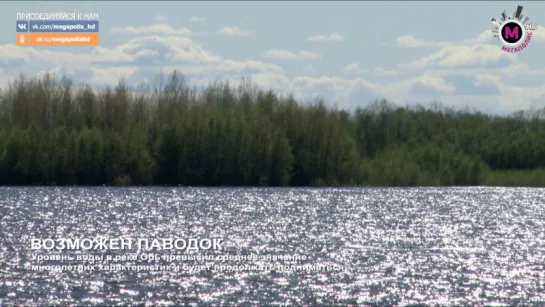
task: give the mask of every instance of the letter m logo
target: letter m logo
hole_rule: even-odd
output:
[[[506,26],[505,28],[504,26],[504,35],[506,39],[512,38],[519,39],[520,34],[519,33],[519,27],[515,27],[512,29]]]

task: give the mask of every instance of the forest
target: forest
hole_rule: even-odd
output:
[[[122,79],[115,87],[95,88],[85,84],[77,84],[71,79],[48,74],[37,77],[22,76],[0,90],[0,185],[54,185],[175,186],[468,186],[545,186],[545,110],[518,111],[510,116],[495,116],[467,110],[453,110],[437,104],[428,106],[398,106],[388,101],[362,102],[360,107],[351,112],[334,107],[319,99],[309,103],[298,102],[292,95],[283,95],[261,89],[246,79],[234,87],[227,82],[216,82],[203,89],[191,88],[182,74],[175,72],[167,76],[160,74],[152,85],[130,87]]]

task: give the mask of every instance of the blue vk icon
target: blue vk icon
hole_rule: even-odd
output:
[[[17,21],[16,24],[16,32],[29,32],[29,25],[28,21]]]

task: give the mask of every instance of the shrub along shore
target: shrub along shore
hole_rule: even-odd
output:
[[[518,112],[511,116],[494,116],[476,112],[451,110],[438,107],[400,107],[385,101],[365,102],[354,113],[329,107],[324,102],[302,103],[289,96],[261,90],[244,80],[236,88],[224,83],[215,83],[202,90],[190,88],[180,74],[176,72],[169,76],[160,75],[152,86],[131,88],[122,81],[113,88],[96,89],[47,74],[41,77],[18,79],[0,91],[0,185],[180,185],[203,186],[336,186],[341,185],[424,186],[488,185],[499,186],[545,186],[545,112],[541,110]]]

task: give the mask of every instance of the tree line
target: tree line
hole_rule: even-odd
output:
[[[420,106],[402,107],[383,100],[364,105],[351,112],[328,106],[321,99],[311,103],[300,103],[291,95],[282,95],[260,89],[245,79],[236,87],[226,82],[214,83],[203,89],[190,88],[181,73],[175,72],[168,76],[160,75],[152,86],[129,87],[122,79],[115,87],[97,89],[85,84],[76,84],[70,79],[49,74],[31,78],[22,76],[0,91],[0,185],[181,185],[204,186],[327,186],[350,185],[413,186],[496,185],[505,186],[545,186],[545,123],[543,110],[520,111],[511,116],[494,116],[477,112],[444,108],[437,104],[427,108]]]

